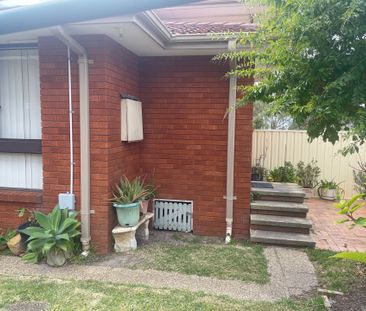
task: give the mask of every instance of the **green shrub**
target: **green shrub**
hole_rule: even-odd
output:
[[[360,162],[358,164],[359,167],[354,169],[353,172],[354,179],[355,183],[354,189],[359,193],[361,193],[366,194],[366,163]]]
[[[310,188],[312,189],[316,187],[318,183],[318,178],[320,175],[320,168],[316,165],[317,163],[318,162],[313,160],[309,163],[305,165],[304,161],[300,161],[297,165],[296,170],[297,181],[299,185],[305,188]]]
[[[296,182],[296,171],[292,163],[288,161],[284,163],[284,166],[281,166],[269,171],[269,175],[268,179],[273,182],[293,183]]]

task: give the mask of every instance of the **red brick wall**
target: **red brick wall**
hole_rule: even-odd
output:
[[[194,200],[194,230],[195,234],[224,236],[226,227],[225,218],[226,204],[223,198],[226,191],[227,125],[224,115],[228,106],[229,84],[228,80],[223,78],[227,68],[211,62],[209,57],[176,57],[160,58],[143,58],[140,64],[141,94],[143,102],[144,124],[144,140],[141,151],[143,170],[152,175],[159,188],[159,198]],[[234,206],[234,234],[239,237],[248,237],[249,217],[251,138],[251,106],[240,110],[237,117],[235,194],[238,198]]]
[[[227,68],[211,62],[209,57],[139,58],[104,35],[79,36],[77,40],[87,49],[89,57],[93,62],[90,66],[90,131],[91,161],[91,209],[95,211],[91,216],[91,228],[92,242],[98,252],[105,253],[112,250],[111,231],[116,222],[115,212],[108,200],[113,186],[123,174],[133,177],[140,175],[152,176],[159,189],[159,198],[185,199],[194,200],[194,232],[198,234],[225,236],[225,205],[226,177],[227,119],[223,118],[228,105],[229,82],[223,78]],[[42,120],[43,168],[44,184],[42,204],[42,193],[37,193],[34,198],[18,199],[18,203],[4,192],[0,192],[0,226],[10,225],[15,227],[19,222],[15,210],[23,206],[50,209],[57,203],[57,193],[69,191],[69,131],[66,47],[55,38],[39,38]],[[238,198],[234,206],[234,234],[238,237],[248,236],[251,144],[251,106],[238,111],[236,137],[235,194]],[[142,98],[144,119],[144,141],[140,143],[121,143],[120,138],[120,93],[126,93]],[[74,139],[75,175],[74,188],[79,210],[80,177],[78,67],[75,56],[72,67],[74,112]],[[19,198],[27,195],[17,192]]]
[[[91,229],[92,243],[100,253],[105,253],[111,250],[112,244],[111,231],[116,219],[115,212],[108,201],[111,195],[111,187],[123,173],[133,177],[139,173],[139,144],[125,144],[120,141],[120,93],[127,93],[138,96],[138,68],[137,57],[107,37],[101,36],[81,36],[76,39],[87,49],[89,58],[94,62],[89,66],[90,80],[90,137],[91,159],[91,209],[95,212],[91,216]],[[67,75],[66,49],[56,38],[41,38],[39,42],[40,50],[40,62],[43,141],[44,187],[43,195],[45,208],[51,208],[56,204],[58,193],[69,191],[69,165]],[[73,67],[74,117],[75,173],[75,191],[77,199],[77,205],[79,209],[80,177],[78,80],[78,70],[76,62]]]

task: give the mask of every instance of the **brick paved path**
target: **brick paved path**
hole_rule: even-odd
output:
[[[330,202],[325,200],[315,199],[308,199],[304,202],[309,208],[309,216],[313,223],[313,236],[316,243],[316,248],[323,249],[327,249],[335,251],[361,251],[366,252],[366,228],[356,227],[353,229],[349,229],[349,225],[345,224],[336,224],[336,221],[342,219],[342,215],[337,214],[338,209],[334,206],[334,202]],[[359,214],[366,217],[366,203],[365,207],[361,207]]]

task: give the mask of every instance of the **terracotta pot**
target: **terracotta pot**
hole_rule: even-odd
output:
[[[9,249],[14,255],[18,256],[25,252],[25,246],[23,242],[22,241],[21,236],[22,235],[18,234],[8,241],[7,245]]]
[[[142,200],[140,203],[140,212],[145,215],[146,213],[147,215],[149,204],[149,200]]]

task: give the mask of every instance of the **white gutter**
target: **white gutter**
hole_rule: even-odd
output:
[[[226,232],[225,243],[230,243],[232,236],[233,212],[233,202],[236,198],[234,195],[234,172],[235,150],[235,133],[236,111],[235,107],[236,105],[236,100],[237,76],[230,76],[229,87],[229,101],[228,124],[228,132],[227,155],[227,173],[226,196],[223,197],[226,199]],[[231,39],[228,43],[228,50],[233,52],[236,48],[236,41]],[[231,63],[231,67],[233,67],[235,63]]]
[[[69,48],[78,55],[79,73],[79,79],[80,121],[80,169],[81,173],[80,188],[81,193],[80,197],[81,205],[80,211],[81,219],[81,239],[83,250],[83,254],[86,255],[89,253],[91,236],[90,235],[90,138],[89,115],[89,80],[88,65],[89,63],[87,53],[84,47],[80,44],[68,34],[64,30],[61,26],[58,26],[55,33],[58,38]]]

